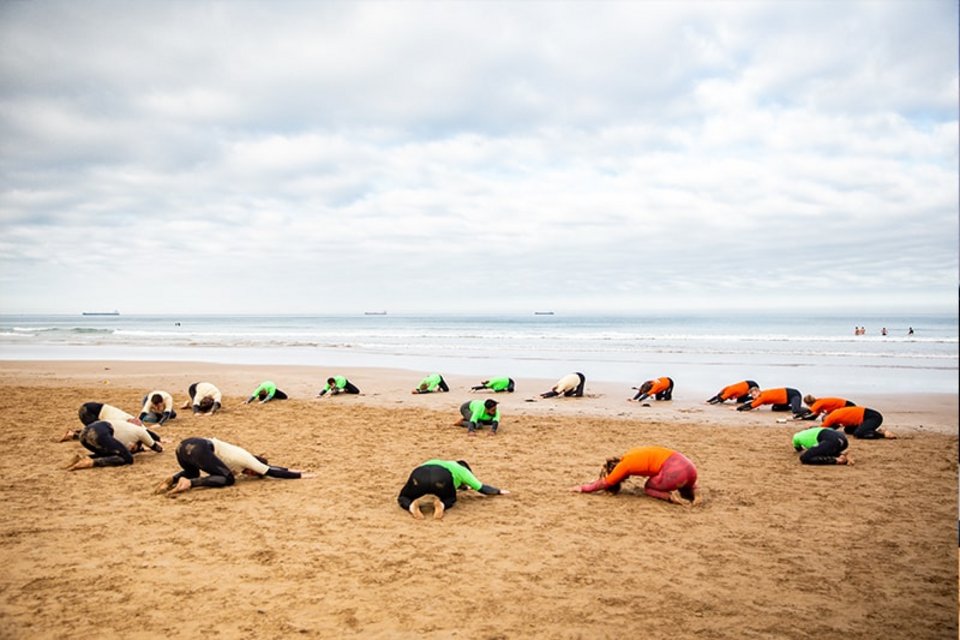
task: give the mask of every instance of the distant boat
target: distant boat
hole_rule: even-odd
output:
[[[82,316],[120,316],[119,312],[115,310],[111,312],[82,312]]]
[[[554,315],[554,311],[536,311],[535,310],[534,315],[543,315],[545,316],[550,315],[550,316]]]
[[[383,316],[387,315],[387,311],[367,311],[363,314],[369,316]]]

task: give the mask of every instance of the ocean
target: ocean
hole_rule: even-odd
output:
[[[346,371],[351,367],[379,367],[464,375],[556,379],[571,371],[582,371],[590,379],[635,385],[652,377],[672,376],[680,386],[712,393],[722,386],[745,378],[756,379],[763,387],[790,386],[815,395],[870,393],[958,393],[958,319],[948,315],[841,316],[732,313],[659,315],[413,315],[249,316],[129,315],[107,316],[57,315],[0,315],[0,360],[138,360],[195,361],[237,364],[311,365]],[[867,335],[854,335],[854,326],[865,326]]]

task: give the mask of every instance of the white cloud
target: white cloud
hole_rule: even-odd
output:
[[[515,3],[147,3],[5,3],[0,8],[0,311],[69,311],[89,307],[129,307],[142,311],[309,311],[384,307],[412,310],[470,310],[482,294],[494,296],[485,308],[679,306],[778,304],[815,292],[817,303],[857,300],[883,307],[898,299],[955,309],[958,263],[957,9],[955,3]],[[177,294],[157,298],[147,282]],[[197,296],[198,281],[215,282]]]

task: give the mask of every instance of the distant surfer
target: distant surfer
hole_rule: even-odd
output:
[[[457,500],[457,490],[463,487],[475,490],[484,495],[509,495],[509,491],[481,483],[472,472],[470,465],[464,460],[454,461],[450,460],[430,459],[413,470],[397,498],[400,507],[410,512],[415,519],[424,519],[420,507],[420,499],[430,495],[433,506],[433,517],[438,520],[442,518],[446,510],[454,506]]]
[[[585,381],[584,373],[576,372],[567,375],[563,377],[552,387],[550,391],[540,394],[541,398],[549,398],[561,395],[565,397],[582,397],[584,393]]]

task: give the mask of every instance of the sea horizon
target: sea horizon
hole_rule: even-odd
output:
[[[958,317],[947,314],[874,315],[719,312],[715,313],[569,314],[386,314],[276,315],[188,314],[89,316],[69,314],[0,314],[0,360],[123,360],[192,361],[237,364],[324,366],[329,368],[372,367],[488,377],[494,375],[555,379],[571,371],[582,371],[591,379],[635,385],[645,379],[667,375],[686,388],[707,391],[744,378],[756,379],[763,387],[790,386],[819,395],[846,393],[957,393]],[[857,326],[866,326],[867,335],[853,335]]]

